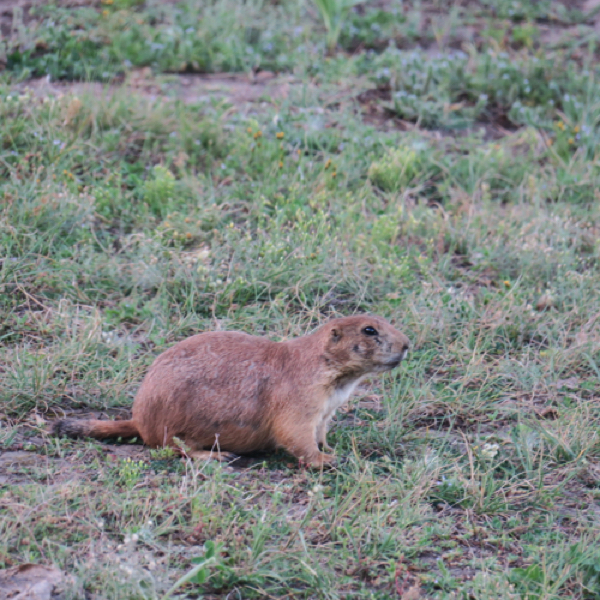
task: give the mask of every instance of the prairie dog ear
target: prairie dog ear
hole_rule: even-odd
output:
[[[340,340],[342,338],[342,334],[341,333],[337,328],[333,328],[331,331],[331,335],[332,341],[336,342]]]

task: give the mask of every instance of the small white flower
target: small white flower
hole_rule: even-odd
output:
[[[482,454],[488,458],[494,458],[498,453],[499,449],[499,445],[495,444],[485,443],[483,446],[482,450]]]

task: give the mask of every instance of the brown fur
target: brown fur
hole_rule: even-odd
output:
[[[408,350],[409,339],[380,317],[360,315],[332,320],[309,335],[278,343],[239,332],[207,332],[185,339],[158,356],[143,381],[134,402],[131,421],[86,421],[62,420],[54,423],[53,430],[58,435],[99,438],[140,436],[147,445],[154,447],[173,445],[173,437],[181,438],[198,455],[205,456],[207,450],[218,446],[220,450],[241,454],[283,447],[296,457],[316,467],[333,461],[333,456],[320,451],[319,446],[329,450],[325,438],[328,423],[337,408],[345,403],[360,380],[366,375],[388,371],[397,366]],[[367,335],[366,327],[375,328],[377,335]]]

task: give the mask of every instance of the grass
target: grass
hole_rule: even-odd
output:
[[[439,2],[358,4],[348,11],[331,43],[315,5],[291,0],[276,2],[149,3],[109,1],[76,9],[47,4],[28,14],[17,13],[1,46],[0,131],[0,567],[30,562],[53,563],[70,574],[65,598],[140,599],[181,598],[280,598],[590,599],[600,597],[600,340],[599,77],[593,15],[556,0],[532,3],[503,0],[472,2],[468,8]],[[284,453],[247,460],[239,465],[194,464],[138,444],[109,444],[51,438],[45,428],[57,414],[125,416],[144,372],[157,355],[178,340],[202,330],[235,329],[279,339],[303,334],[330,317],[368,311],[393,319],[414,343],[411,357],[397,372],[369,381],[335,421],[328,440],[345,462],[324,474],[302,470]]]

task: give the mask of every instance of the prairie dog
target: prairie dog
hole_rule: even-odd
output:
[[[219,450],[239,454],[283,448],[300,460],[314,467],[320,467],[333,461],[335,457],[320,450],[331,451],[326,442],[327,427],[336,410],[346,403],[361,380],[368,375],[388,371],[398,366],[408,353],[409,339],[384,319],[376,316],[362,315],[333,319],[309,335],[281,342],[233,331],[208,332],[195,335],[177,343],[157,357],[145,377],[133,403],[131,421],[73,420],[69,419],[54,421],[52,430],[58,436],[102,438],[140,436],[146,445],[153,447],[171,446],[175,437],[184,440],[194,456],[208,458],[210,449],[218,445]]]

